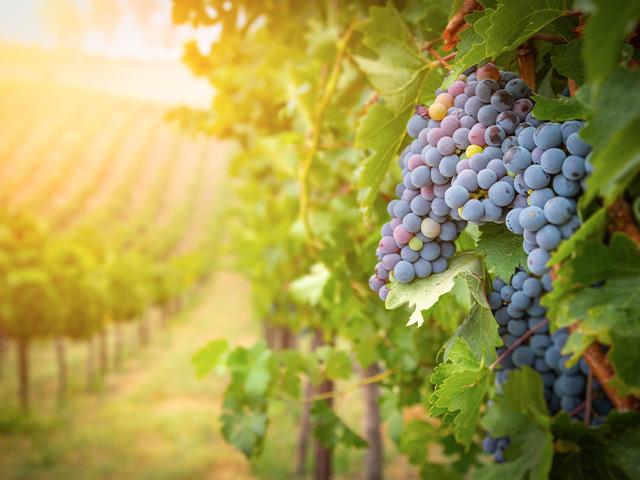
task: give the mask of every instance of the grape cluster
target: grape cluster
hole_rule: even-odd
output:
[[[402,284],[446,270],[449,259],[455,252],[454,242],[468,222],[503,222],[514,197],[513,184],[502,161],[502,144],[512,138],[517,126],[528,118],[533,107],[528,87],[514,72],[500,71],[492,64],[487,64],[468,76],[462,75],[445,91],[438,91],[434,103],[428,107],[420,106],[407,124],[407,132],[414,140],[406,147],[399,160],[404,180],[396,187],[396,198],[389,203],[387,209],[392,219],[381,228],[381,239],[376,253],[378,260],[374,273],[369,280],[370,286],[384,301],[388,294],[387,284],[392,277]],[[486,194],[477,193],[482,188],[488,189]]]
[[[562,240],[570,237],[580,224],[577,214],[577,201],[583,190],[582,184],[592,168],[587,158],[591,148],[580,139],[578,132],[583,122],[570,121],[562,124],[548,122],[524,128],[517,139],[519,147],[513,147],[505,155],[504,160],[507,170],[514,175],[514,186],[517,192],[526,198],[526,204],[512,209],[507,215],[506,224],[509,230],[524,237],[523,247],[528,256],[527,265],[532,274],[543,275],[547,270],[546,265],[550,258],[552,252]]]
[[[569,336],[568,329],[562,328],[550,334],[546,317],[546,309],[540,305],[541,296],[552,288],[550,276],[546,274],[539,278],[521,269],[515,272],[508,284],[497,277],[493,283],[493,290],[488,296],[489,303],[499,327],[499,333],[505,345],[496,351],[501,359],[499,370],[496,373],[496,387],[499,388],[507,380],[509,370],[527,365],[536,370],[541,376],[544,387],[544,395],[551,414],[562,410],[579,419],[583,418],[586,399],[587,378],[589,374],[589,366],[583,358],[576,364],[568,366],[569,355],[562,355],[562,350]],[[594,415],[591,418],[591,425],[601,424],[605,417],[613,407],[596,380],[593,378],[591,396]],[[504,462],[504,450],[508,445],[508,438],[504,437],[495,439],[487,435],[482,443],[485,452],[492,454],[497,462]]]

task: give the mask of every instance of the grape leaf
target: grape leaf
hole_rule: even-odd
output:
[[[624,128],[612,135],[605,147],[594,152],[592,159],[594,170],[587,180],[587,190],[582,204],[586,205],[598,194],[604,198],[607,205],[613,203],[633,180],[640,169],[640,137],[637,133],[640,129],[640,116],[628,124]]]
[[[560,96],[553,98],[545,97],[538,95],[534,95],[533,98],[536,103],[533,112],[534,117],[540,120],[546,120],[560,122],[575,119],[583,119],[587,117],[588,113],[587,106],[577,97],[570,97]]]
[[[551,61],[554,68],[562,75],[575,81],[578,85],[582,85],[585,81],[585,77],[584,62],[582,58],[583,40],[579,38],[565,44],[555,46],[552,52]]]
[[[605,424],[598,428],[589,428],[582,423],[571,419],[565,412],[555,417],[552,427],[557,446],[550,478],[554,480],[562,480],[568,478],[574,478],[586,480],[600,480],[606,478],[613,478],[621,480],[630,480],[640,478],[640,412],[619,413],[614,411],[607,416]]]
[[[339,350],[332,349],[326,359],[325,372],[328,378],[333,380],[340,379],[345,379],[350,377],[352,370],[352,363],[350,355],[347,352]]]
[[[592,0],[597,9],[589,16],[584,33],[584,59],[590,81],[597,83],[603,82],[619,62],[619,54],[621,45],[625,37],[633,30],[640,15],[640,2],[624,0]]]
[[[509,279],[516,268],[520,266],[526,266],[526,255],[522,248],[522,241],[521,237],[510,232],[502,225],[494,224],[487,224],[480,228],[480,238],[476,249],[485,254],[486,262],[489,272],[503,279]]]
[[[549,316],[555,319],[558,325],[567,326],[579,321],[579,331],[595,337],[601,342],[612,345],[608,356],[616,372],[616,379],[622,381],[624,387],[640,390],[640,293],[640,252],[633,241],[623,234],[617,233],[612,236],[609,246],[590,240],[578,244],[575,256],[567,260],[558,271],[553,291],[545,295],[543,303],[549,306]]]
[[[478,470],[474,478],[478,480],[485,480],[501,478],[512,480],[546,480],[551,467],[553,455],[553,440],[550,429],[550,420],[543,394],[543,388],[540,375],[528,367],[523,367],[509,372],[508,378],[503,387],[503,393],[497,395],[482,422],[493,437],[509,436],[510,444],[505,453],[507,461],[503,464],[487,465]]]
[[[479,303],[475,303],[465,320],[458,328],[452,337],[444,344],[444,362],[450,358],[450,352],[458,338],[462,339],[471,350],[475,358],[482,358],[484,362],[488,364],[494,361],[496,357],[496,348],[503,343],[498,334],[498,326],[492,313],[488,305],[483,305]]]
[[[291,294],[296,300],[307,303],[312,306],[318,305],[327,283],[331,276],[330,272],[325,265],[321,263],[312,265],[310,273],[291,282],[290,287]]]
[[[198,378],[202,378],[221,363],[229,347],[228,343],[226,339],[218,339],[209,342],[194,354],[191,361],[194,367]]]
[[[560,0],[498,0],[496,8],[486,8],[482,14],[471,18],[472,23],[471,32],[462,32],[460,45],[449,75],[444,85],[451,83],[467,68],[488,59],[494,59],[504,53],[514,50],[531,36],[562,15],[564,11],[564,2]]]
[[[315,401],[311,408],[311,417],[314,428],[314,435],[325,448],[333,448],[340,443],[346,447],[367,448],[367,442],[343,422],[330,407],[326,401]]]
[[[549,261],[549,265],[554,265],[563,261],[575,251],[576,245],[580,242],[589,238],[601,238],[607,221],[607,213],[604,207],[596,212],[585,222],[579,228],[570,238],[562,242]]]
[[[486,367],[481,357],[476,357],[467,343],[458,336],[449,347],[447,360],[435,367],[430,380],[435,386],[434,390],[429,399],[431,416],[443,416],[444,423],[449,425],[457,441],[467,447],[471,444],[476,427],[480,411],[485,395],[493,380],[492,371]]]
[[[407,324],[408,326],[416,324],[420,327],[423,323],[422,311],[428,309],[434,305],[440,297],[453,289],[455,280],[459,275],[466,281],[470,291],[476,297],[477,301],[485,301],[480,296],[481,287],[484,275],[483,262],[477,254],[464,252],[454,256],[450,260],[448,269],[440,274],[435,274],[423,279],[415,281],[409,284],[403,284],[395,283],[391,288],[386,303],[387,309],[393,310],[407,303],[411,307],[415,307]]]
[[[405,112],[408,106],[414,106],[420,94],[426,73],[432,68],[420,51],[416,41],[397,10],[393,6],[378,7],[374,6],[369,9],[369,18],[356,28],[363,34],[362,42],[374,55],[373,59],[362,56],[354,56],[355,60],[360,68],[367,76],[370,82],[384,100],[386,106],[395,115]]]
[[[356,135],[356,146],[370,153],[362,162],[358,173],[361,190],[359,199],[361,208],[364,214],[368,213],[369,209],[377,197],[380,185],[405,137],[406,122],[414,108],[410,105],[405,111],[395,114],[383,104],[377,103],[370,108],[360,123]]]
[[[267,425],[267,415],[264,413],[256,413],[252,414],[245,412],[231,414],[227,413],[221,414],[222,428],[222,432],[225,439],[249,457],[261,450]]]

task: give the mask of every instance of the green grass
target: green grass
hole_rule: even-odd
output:
[[[249,293],[245,284],[232,274],[219,273],[212,283],[201,291],[193,306],[187,308],[165,328],[154,327],[150,345],[141,351],[137,346],[136,325],[129,326],[125,333],[127,349],[124,365],[120,371],[112,372],[91,394],[85,391],[85,345],[68,346],[70,391],[68,403],[61,411],[57,406],[53,346],[46,344],[35,345],[32,352],[34,408],[30,417],[26,418],[17,410],[14,359],[9,357],[0,386],[0,479],[5,480],[99,480],[180,480],[185,479],[240,480],[254,478],[277,480],[292,478],[301,407],[289,404],[273,404],[269,435],[262,455],[251,463],[221,437],[217,418],[227,378],[212,375],[200,381],[195,377],[190,361],[194,352],[209,339],[224,337],[232,344],[249,345],[259,338],[260,327],[249,318]],[[335,456],[336,479],[360,479],[363,451],[338,449]],[[337,411],[357,432],[362,430],[361,392],[357,390],[337,399]],[[416,472],[387,444],[386,479],[417,479]]]

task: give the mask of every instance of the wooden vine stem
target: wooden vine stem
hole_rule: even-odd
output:
[[[461,6],[451,18],[448,23],[443,33],[444,45],[444,50],[447,51],[455,47],[459,41],[459,37],[458,34],[468,26],[465,20],[465,16],[472,12],[483,8],[481,4],[474,0],[464,0]]]
[[[532,91],[536,91],[536,75],[535,62],[536,52],[532,42],[530,40],[521,45],[517,50],[517,54],[520,76],[530,88]]]

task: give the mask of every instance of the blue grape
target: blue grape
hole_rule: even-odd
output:
[[[537,248],[530,253],[527,258],[527,265],[529,269],[533,274],[537,275],[541,275],[545,273],[547,269],[546,265],[550,258],[549,252],[541,248]]]
[[[440,256],[441,252],[441,248],[439,243],[435,242],[431,242],[429,243],[425,243],[422,248],[420,252],[420,256],[424,259],[430,261],[436,260]]]
[[[537,333],[530,337],[529,345],[536,356],[543,356],[547,348],[551,345],[551,341],[549,336],[545,334]]]
[[[523,233],[524,229],[521,225],[519,221],[519,216],[522,210],[519,208],[515,208],[508,213],[505,220],[505,223],[508,229],[513,233],[520,235]]]
[[[531,206],[535,206],[541,208],[543,208],[547,201],[555,197],[555,194],[551,188],[542,188],[544,189],[534,191],[529,195],[528,200],[528,204]]]
[[[443,241],[440,245],[441,251],[441,256],[442,258],[447,259],[451,257],[455,252],[455,244],[452,242],[447,241]]]
[[[504,163],[507,170],[515,174],[524,172],[528,166],[532,164],[531,152],[522,146],[516,146],[510,148],[504,155]]]
[[[534,144],[544,150],[560,146],[562,142],[562,133],[560,124],[548,122],[539,125],[535,130],[533,136]]]
[[[442,175],[446,177],[453,177],[456,173],[456,166],[459,159],[457,155],[448,155],[443,157],[439,165],[439,170]]]
[[[428,123],[427,120],[420,116],[421,115],[414,114],[410,119],[407,124],[407,132],[411,137],[415,138],[419,135],[420,131],[427,127]]]
[[[502,217],[502,208],[496,205],[489,199],[483,199],[482,204],[484,208],[484,213],[483,220],[487,221],[496,222]]]
[[[584,158],[574,155],[569,155],[565,160],[562,166],[562,174],[570,180],[580,180],[586,175],[586,171],[585,162]]]
[[[530,277],[526,279],[523,283],[522,290],[525,294],[532,298],[540,296],[542,292],[542,284],[538,279]]]
[[[458,185],[464,187],[467,191],[472,192],[476,191],[478,188],[477,173],[471,169],[467,169],[460,172],[460,173],[456,178],[453,185]]]
[[[385,301],[387,298],[389,291],[388,292],[388,287],[385,285],[384,285],[378,290],[379,298],[383,301]]]
[[[492,170],[497,174],[497,178],[501,178],[507,174],[506,168],[503,163],[501,159],[492,159],[487,163],[486,168]]]
[[[423,158],[427,166],[434,168],[437,168],[442,158],[442,156],[435,147],[428,146],[422,151]]]
[[[544,215],[549,222],[555,225],[560,225],[565,223],[570,220],[573,214],[573,208],[570,202],[565,197],[555,197],[546,202],[544,209]]]
[[[478,173],[485,168],[489,164],[489,159],[483,154],[475,154],[468,160],[469,166],[472,170]]]
[[[480,171],[477,175],[477,182],[480,188],[487,190],[495,183],[497,183],[498,177],[495,171],[487,168]]]
[[[513,351],[512,358],[514,364],[519,367],[526,365],[533,365],[535,359],[535,355],[529,346],[525,345],[520,345]]]
[[[562,167],[566,157],[564,151],[559,148],[552,148],[543,152],[541,157],[540,164],[545,171],[550,174],[556,174],[562,171]]]
[[[515,196],[515,192],[513,186],[506,182],[501,180],[491,186],[488,192],[489,199],[498,206],[503,207],[509,205],[513,200]]]
[[[432,202],[431,209],[434,214],[444,217],[449,214],[450,209],[446,203],[444,199],[436,197]]]
[[[422,216],[427,215],[431,210],[431,202],[425,199],[421,194],[411,200],[410,205],[410,209],[414,214]]]
[[[458,235],[458,231],[456,226],[452,222],[448,221],[441,225],[441,229],[440,233],[439,238],[444,241],[452,241],[456,239]]]
[[[496,81],[492,79],[484,79],[476,83],[475,89],[475,94],[478,99],[479,100],[485,103],[491,102],[491,98],[494,92],[498,91],[500,87]]]
[[[500,291],[501,298],[506,302],[510,302],[513,294],[516,290],[511,286],[509,285],[505,285]]]
[[[479,110],[477,116],[478,122],[485,126],[494,125],[497,119],[498,111],[490,105],[483,105]]]
[[[407,213],[402,220],[402,224],[407,231],[411,233],[415,233],[419,231],[421,227],[422,219],[421,217],[413,213]]]
[[[509,111],[513,107],[515,100],[514,96],[507,90],[497,90],[491,97],[491,105],[496,111],[501,112]]]
[[[578,132],[574,132],[568,136],[566,142],[566,146],[568,150],[571,154],[580,156],[584,157],[591,151],[591,147],[583,141],[580,137]]]
[[[514,182],[513,184],[514,188],[519,195],[526,195],[527,192],[529,188],[526,183],[524,179],[524,176],[521,172],[514,177]]]
[[[507,327],[509,333],[517,337],[521,336],[525,333],[527,329],[527,323],[523,320],[512,320],[508,322]]]
[[[403,200],[399,200],[394,204],[393,215],[398,218],[402,218],[407,214],[410,212],[410,206],[409,202]]]
[[[432,262],[432,266],[433,272],[435,274],[444,272],[447,268],[448,264],[447,259],[443,257],[441,257]]]
[[[474,222],[478,222],[484,214],[484,207],[480,201],[476,199],[471,199],[464,204],[463,208],[462,206],[461,216],[463,219]]]
[[[506,84],[505,88],[516,100],[522,98],[530,96],[530,90],[528,86],[525,81],[519,78],[514,78]]]
[[[402,260],[396,264],[394,268],[394,275],[397,280],[401,283],[410,283],[415,277],[415,270],[412,264],[406,261]]]
[[[526,310],[530,306],[531,302],[531,298],[527,294],[522,291],[516,291],[512,296],[511,303],[517,308],[521,310]]]
[[[520,290],[523,288],[524,283],[529,276],[525,271],[519,270],[512,276],[511,280],[511,284],[515,289]]]
[[[497,310],[502,304],[502,298],[501,298],[499,293],[494,291],[488,295],[488,301],[489,305],[492,310]]]
[[[423,165],[418,167],[410,173],[410,178],[411,184],[417,188],[420,188],[429,185],[431,182],[431,171],[429,167]]]
[[[483,154],[484,155],[490,160],[498,159],[501,160],[503,155],[503,153],[500,147],[490,146],[489,146],[484,149]]]
[[[559,195],[566,197],[571,197],[577,195],[580,190],[580,185],[577,181],[570,180],[563,175],[559,174],[554,177],[552,184],[554,191]]]
[[[530,152],[536,147],[534,140],[534,136],[535,128],[532,126],[523,129],[517,136],[518,144]]]
[[[548,185],[550,181],[549,175],[544,171],[543,167],[539,165],[534,164],[527,167],[524,173],[524,180],[527,185],[531,188],[536,190],[541,189]]]
[[[580,375],[561,375],[559,378],[559,388],[565,395],[570,396],[575,396],[579,395],[583,393],[585,388],[585,384],[584,377]]]
[[[429,276],[432,272],[432,266],[430,262],[422,258],[416,260],[413,266],[415,271],[415,275],[419,278],[425,278]]]
[[[543,227],[547,221],[544,210],[538,207],[533,206],[529,206],[521,211],[519,218],[519,222],[522,227],[527,230],[532,231],[536,231]]]
[[[557,226],[549,224],[541,228],[536,234],[536,241],[538,245],[546,250],[550,251],[555,249],[558,245],[561,239],[561,235],[560,231]]]
[[[400,254],[402,259],[408,262],[412,263],[419,259],[419,253],[413,250],[408,246],[406,246],[401,249],[401,253]]]
[[[465,104],[464,109],[467,114],[477,120],[478,113],[481,107],[483,107],[485,104],[481,99],[475,96],[468,99],[468,100]]]
[[[456,147],[460,149],[465,149],[470,145],[468,138],[469,128],[460,127],[453,134],[452,138]]]
[[[450,187],[445,194],[445,201],[450,208],[456,209],[463,206],[469,198],[469,191],[464,187],[460,185],[455,185]]]
[[[510,303],[507,307],[507,311],[509,314],[511,318],[518,319],[523,317],[525,312],[523,310],[519,309],[512,303]]]

